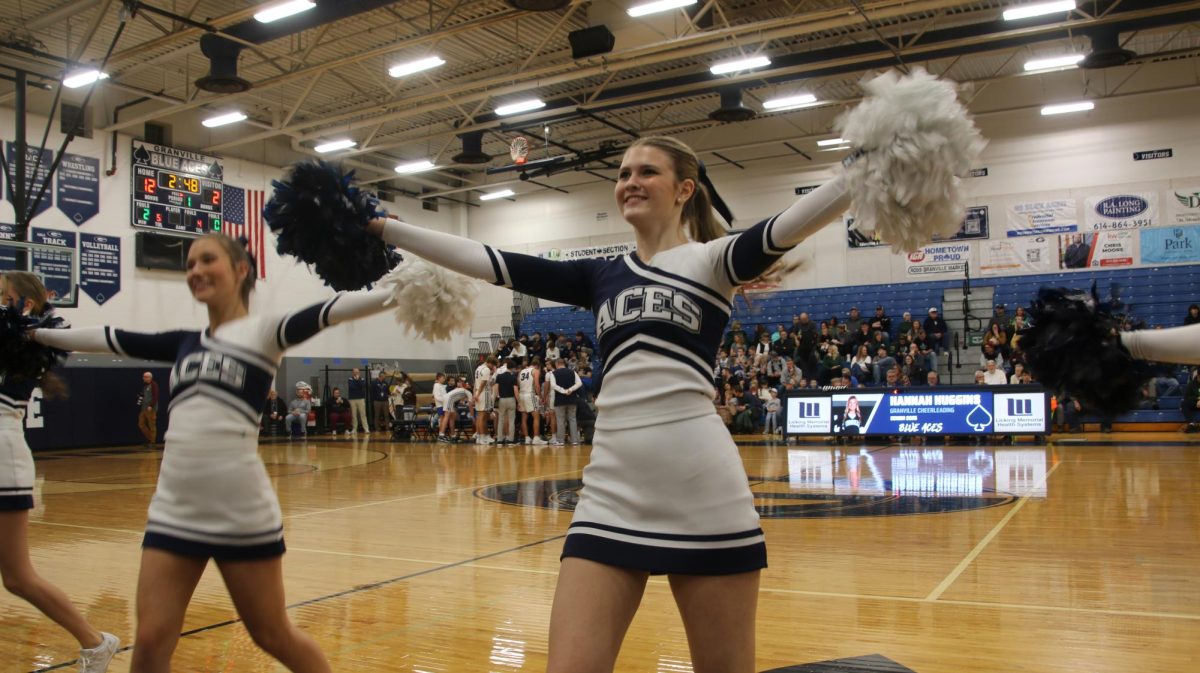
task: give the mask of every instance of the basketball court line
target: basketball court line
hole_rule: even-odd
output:
[[[1027,492],[991,530],[975,546],[943,580],[923,600],[927,602],[937,601],[942,594],[946,591],[983,551],[989,544],[1024,506],[1033,497],[1033,493],[1045,486],[1049,478],[1063,463],[1059,462],[1053,465],[1043,476],[1036,485]]]

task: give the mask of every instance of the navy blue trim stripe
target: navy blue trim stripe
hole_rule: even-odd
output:
[[[793,247],[782,247],[775,244],[772,234],[774,226],[780,215],[778,214],[768,220],[765,226],[764,238],[767,251],[782,254],[788,252]]]
[[[732,285],[736,286],[741,284],[736,277],[735,270],[733,264],[733,249],[738,239],[734,238],[727,243],[724,254],[724,268],[728,279]]]
[[[491,246],[484,245],[484,248],[491,262],[496,280],[491,284],[499,286],[505,286],[500,264],[496,253]]]
[[[687,365],[701,374],[706,381],[713,379],[713,374],[711,370],[701,366],[687,357],[656,345],[640,342],[635,345],[625,349],[619,353],[610,356],[604,363],[603,372],[606,376],[616,363],[628,355],[639,350],[648,350],[671,358]]]
[[[637,544],[576,532],[568,532],[561,558],[575,557],[583,558],[612,566],[646,571],[652,574],[726,575],[756,571],[767,567],[767,556],[765,543],[761,541],[750,545],[726,548],[686,549]]]
[[[107,344],[110,351],[116,354],[120,354],[121,353],[116,344],[112,328],[108,326],[105,326],[104,331]]]
[[[278,557],[285,553],[286,547],[282,539],[261,544],[244,546],[212,544],[183,539],[161,533],[146,532],[143,539],[143,547],[157,549],[184,556],[218,560],[251,560]]]
[[[288,316],[284,316],[286,317],[280,321],[277,327],[276,334],[277,345],[280,351],[283,351],[287,350],[287,345],[284,338],[284,332],[288,320]]]
[[[0,407],[6,407],[16,409],[26,408],[28,405],[28,401],[15,401],[11,403],[1,397],[0,398]]]
[[[0,487],[0,492],[26,491],[32,491],[34,486],[18,486],[16,487]]]
[[[221,533],[205,531],[166,523],[161,521],[150,519],[146,525],[172,529],[180,532],[211,537],[220,537],[232,539],[243,539],[275,534],[282,534],[283,530],[282,526],[275,528],[253,533]]]
[[[715,542],[751,538],[763,535],[761,528],[732,533],[705,535],[696,535],[661,533],[654,533],[593,522],[581,521],[571,522],[569,528],[584,527],[591,528],[643,538],[676,541],[707,542]]]
[[[719,291],[707,286],[692,279],[655,267],[650,266],[640,260],[635,253],[628,253],[627,257],[632,261],[634,265],[643,270],[661,275],[701,291],[703,292],[702,296],[706,298],[711,297],[721,299],[720,305],[727,309],[732,310],[732,302],[721,295]]]
[[[329,317],[332,309],[335,304],[343,295],[342,293],[338,293],[324,306],[320,314],[319,323],[320,328],[323,329],[329,325],[330,321]]]
[[[11,511],[28,510],[34,507],[33,495],[27,494],[24,495],[0,496],[0,511]]]

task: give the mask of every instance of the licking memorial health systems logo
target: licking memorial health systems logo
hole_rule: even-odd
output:
[[[998,393],[995,397],[995,404],[994,408],[996,412],[994,428],[997,433],[1014,432],[1025,432],[1040,433],[1045,431],[1046,413],[1046,403],[1044,393]]]
[[[822,434],[831,432],[832,415],[831,399],[827,397],[798,397],[787,399],[786,430],[790,433],[815,433]]]

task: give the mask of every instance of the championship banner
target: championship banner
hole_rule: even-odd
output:
[[[1132,266],[1136,257],[1134,247],[1136,239],[1133,231],[1100,231],[1102,232],[1068,234],[1059,236],[1059,265],[1062,269],[1107,268],[1121,266]]]
[[[964,273],[971,256],[971,244],[963,242],[954,242],[928,245],[906,256],[906,274],[910,276],[924,276],[936,274],[955,273]]]
[[[628,254],[636,251],[636,243],[632,242],[564,249],[555,248],[537,254],[540,258],[561,261],[584,259],[610,259]]]
[[[120,237],[81,233],[80,244],[80,290],[99,305],[101,305],[121,291],[121,261],[120,252],[121,242]]]
[[[25,189],[28,195],[25,207],[29,207],[32,201],[41,191],[49,176],[49,170],[53,162],[53,150],[46,149],[39,152],[39,148],[26,145],[25,155]],[[6,158],[9,169],[8,174],[10,178],[16,175],[16,144],[12,142],[5,142],[6,150]],[[47,188],[33,216],[40,215],[51,207],[54,195],[51,190]],[[15,204],[13,191],[14,187],[13,180],[9,179],[6,192],[8,202]]]
[[[1079,231],[1079,227],[1077,203],[1075,199],[1059,199],[1055,200],[1015,203],[1005,210],[1008,224],[1007,237],[1035,236]]]
[[[99,159],[75,154],[65,153],[60,164],[56,177],[56,207],[76,225],[79,226],[99,213],[100,199],[99,185],[100,165]]]
[[[1158,226],[1157,194],[1149,192],[1132,192],[1123,194],[1100,196],[1090,196],[1085,199],[1085,228],[1091,231],[1104,231],[1133,229]]]
[[[1175,225],[1186,224],[1200,224],[1200,186],[1194,186],[1189,187],[1169,189],[1168,206],[1169,215],[1167,224]]]
[[[1200,225],[1195,226],[1167,227],[1140,230],[1140,257],[1142,265],[1150,265],[1200,262]]]
[[[1057,237],[1038,236],[991,240],[981,243],[979,269],[982,276],[1004,276],[1018,274],[1038,274],[1054,272],[1059,268],[1056,262],[1058,255],[1055,245]]]
[[[51,297],[66,297],[72,294],[72,260],[70,256],[48,252],[32,252],[32,271],[41,277]],[[75,250],[77,235],[75,231],[62,231],[30,227],[30,242]]]

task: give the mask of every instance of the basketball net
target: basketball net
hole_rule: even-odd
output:
[[[529,140],[522,136],[517,136],[512,141],[510,145],[510,156],[516,165],[525,165],[530,148]]]

